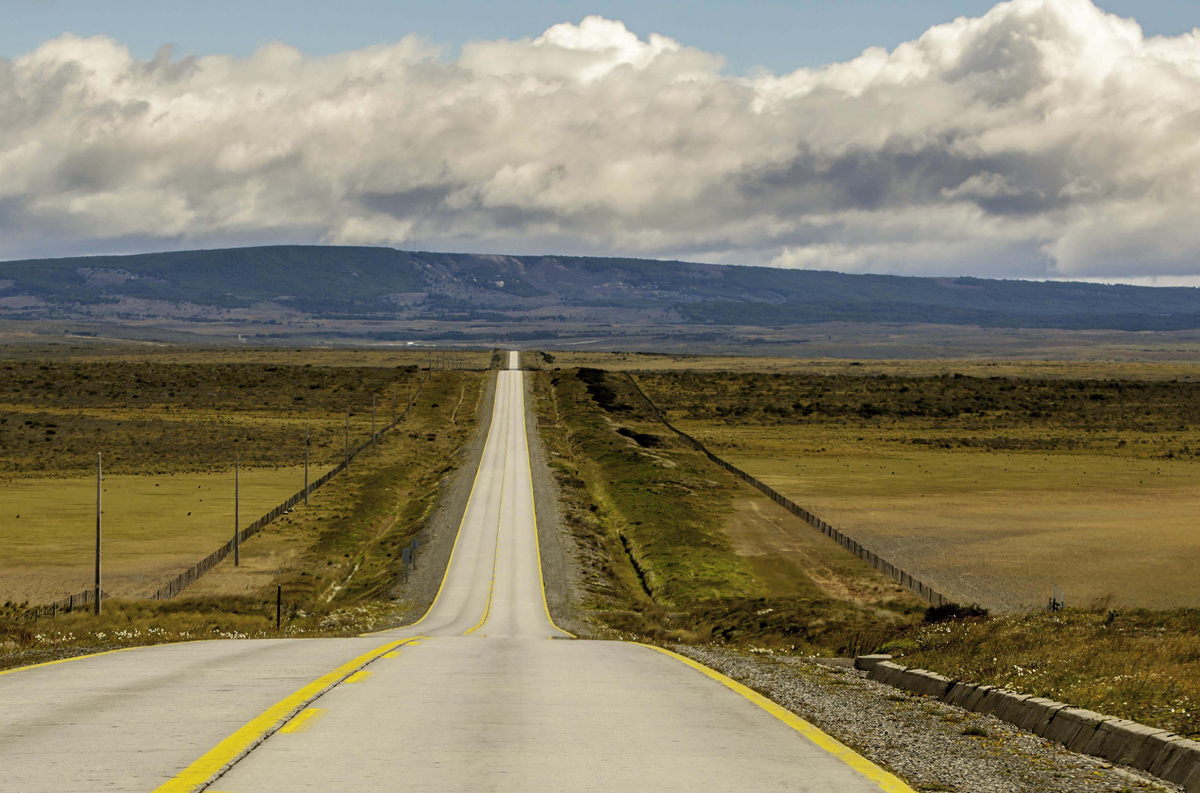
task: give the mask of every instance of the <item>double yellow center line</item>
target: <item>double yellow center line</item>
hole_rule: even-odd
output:
[[[415,637],[387,643],[355,658],[305,686],[272,706],[231,735],[171,779],[157,788],[154,793],[189,793],[210,782],[272,734],[283,727],[312,702],[330,689],[360,673],[363,667],[401,646],[425,637]]]

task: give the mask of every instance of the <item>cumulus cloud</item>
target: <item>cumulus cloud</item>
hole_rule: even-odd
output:
[[[729,75],[720,58],[659,35],[640,38],[619,22],[595,17],[553,27],[534,39],[472,42],[453,60],[419,39],[316,59],[278,43],[248,56],[135,59],[118,41],[65,35],[0,65],[0,257],[279,241],[372,244],[477,251],[610,253],[863,271],[1022,277],[1179,278],[1200,275],[1200,31],[1173,38],[1146,37],[1134,21],[1109,15],[1086,0],[1012,0],[978,18],[954,20],[892,50],[870,49],[853,61],[785,74]]]

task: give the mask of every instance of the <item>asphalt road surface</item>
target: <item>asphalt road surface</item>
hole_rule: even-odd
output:
[[[553,624],[543,597],[518,355],[511,353],[509,371],[500,372],[488,439],[442,587],[428,614],[412,626],[356,639],[217,641],[141,648],[0,674],[0,790],[27,793],[42,791],[220,791],[226,793],[294,793],[298,791],[810,791],[814,793],[906,792],[903,783],[748,689],[681,657],[633,643],[576,640]]]

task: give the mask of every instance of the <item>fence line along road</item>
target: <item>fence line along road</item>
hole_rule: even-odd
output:
[[[55,617],[59,612],[70,613],[76,609],[86,607],[95,602],[95,588],[89,588],[52,603],[29,608],[25,613],[24,619],[37,620],[43,617]],[[109,599],[108,593],[101,591],[101,600]]]
[[[910,589],[935,606],[949,604],[951,600],[901,568],[885,560],[845,534],[758,479],[714,454],[702,442],[671,424],[630,373],[626,372],[626,377],[650,407],[660,422],[706,456],[711,461],[759,490],[790,512],[799,517],[850,552],[902,585]]]
[[[393,421],[371,435],[369,439],[350,451],[342,462],[276,507],[240,531],[236,540],[238,544],[255,535],[268,525],[304,501],[305,497],[321,487],[337,475],[348,468],[350,462],[361,452],[374,444],[376,440],[404,420],[415,403],[430,375],[430,370],[426,370],[403,412]],[[179,575],[152,595],[152,599],[159,600],[171,599],[204,575],[233,552],[235,541],[232,537],[210,555]]]

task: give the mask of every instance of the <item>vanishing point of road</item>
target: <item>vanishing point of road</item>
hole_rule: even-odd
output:
[[[627,642],[578,640],[553,624],[543,594],[524,406],[524,383],[517,353],[510,353],[509,369],[498,374],[493,413],[484,451],[441,589],[427,614],[414,625],[357,638],[209,641],[138,648],[0,673],[0,790],[13,793],[127,791],[131,793],[269,793],[377,791],[796,791],[815,793],[912,793],[905,784],[763,697],[693,662],[658,649]]]

